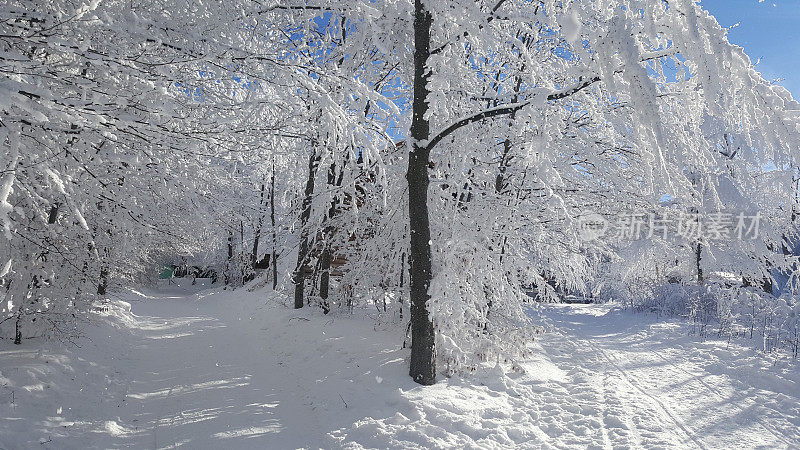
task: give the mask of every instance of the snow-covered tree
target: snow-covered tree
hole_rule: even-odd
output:
[[[376,305],[403,318],[408,307],[412,340],[410,375],[419,383],[432,384],[439,372],[468,371],[480,362],[512,358],[528,350],[524,291],[535,291],[540,300],[556,299],[560,291],[620,291],[639,282],[656,287],[676,274],[701,286],[712,272],[734,272],[750,284],[760,284],[775,271],[796,272],[797,259],[780,251],[795,232],[800,107],[786,91],[763,80],[743,51],[727,42],[726,31],[695,1],[600,0],[596,1],[337,1],[256,3],[241,1],[207,4],[178,0],[157,4],[113,0],[80,5],[54,0],[38,6],[0,2],[0,142],[3,157],[0,175],[1,264],[6,306],[2,320],[19,324],[40,314],[79,315],[112,284],[138,277],[158,258],[203,253],[223,270],[226,281],[237,286],[253,277],[255,265],[269,252],[273,286],[293,287],[295,308],[316,301],[326,313],[336,306]],[[744,242],[657,238],[634,243],[613,235],[585,237],[586,220],[613,222],[625,214],[717,214],[734,208],[764,215],[761,238]]]

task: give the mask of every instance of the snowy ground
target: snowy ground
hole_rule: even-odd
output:
[[[265,293],[195,291],[176,290],[127,294],[104,314],[108,320],[90,328],[80,348],[64,349],[52,344],[40,352],[35,341],[17,347],[4,340],[0,349],[0,448],[176,448],[286,448],[303,447],[486,448],[499,447],[588,448],[637,447],[660,448],[800,448],[800,364],[792,360],[772,360],[746,347],[748,341],[729,343],[690,337],[681,322],[621,311],[607,305],[558,305],[541,308],[541,319],[552,329],[540,337],[534,358],[523,365],[528,373],[504,373],[500,367],[490,367],[473,377],[444,379],[431,388],[418,387],[405,375],[407,350],[402,349],[402,330],[382,324],[382,317],[325,317],[315,310],[294,311],[264,299]]]

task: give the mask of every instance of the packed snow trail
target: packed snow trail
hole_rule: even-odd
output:
[[[127,303],[117,302],[105,313],[116,328],[107,324],[93,327],[82,349],[39,351],[34,343],[0,350],[0,448],[297,448],[511,448],[757,448],[795,448],[800,446],[800,391],[796,361],[772,363],[762,355],[741,345],[689,337],[682,323],[626,312],[604,305],[556,305],[542,307],[536,320],[548,324],[549,331],[539,337],[532,360],[520,363],[526,373],[508,371],[508,365],[490,365],[469,377],[444,379],[432,387],[419,387],[406,377],[406,349],[402,348],[402,329],[377,312],[368,317],[344,314],[328,317],[313,309],[294,311],[260,293],[222,292],[125,294],[132,311],[126,311]]]
[[[556,331],[542,348],[552,362],[572,375],[572,383],[586,383],[592,393],[584,404],[591,404],[593,395],[601,412],[603,428],[614,446],[656,447],[737,448],[796,448],[800,443],[800,390],[796,361],[784,365],[769,361],[753,350],[724,342],[690,337],[682,323],[611,309],[603,305],[556,305],[547,307],[547,315],[553,322]]]

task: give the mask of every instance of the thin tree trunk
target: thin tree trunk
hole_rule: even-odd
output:
[[[228,250],[226,268],[224,274],[224,283],[226,286],[230,284],[231,280],[230,274],[232,269],[233,255],[233,246],[232,242],[233,236],[233,231],[229,230],[227,242],[227,248]]]
[[[48,221],[46,222],[50,225],[54,224],[56,222],[60,205],[59,203],[55,203],[51,208],[48,217]]]
[[[272,257],[273,291],[277,289],[278,280],[277,279],[278,274],[277,267],[277,234],[275,212],[275,168],[274,161],[273,159],[270,187],[270,216],[272,228]]]
[[[17,318],[15,324],[15,337],[14,344],[19,345],[21,344],[22,337],[21,326],[21,322],[22,316],[21,311],[17,314]]]
[[[404,286],[405,264],[406,254],[402,252],[401,259],[401,265],[399,285],[400,289],[399,304],[400,302],[399,317],[402,321],[403,317],[404,297],[403,290]]]
[[[294,295],[294,308],[298,309],[303,307],[304,299],[305,269],[309,251],[309,234],[307,226],[310,216],[313,197],[316,174],[319,159],[314,148],[313,150],[309,159],[309,173],[303,199],[300,225],[301,229],[300,240],[297,263],[294,275],[295,292]]]
[[[262,224],[263,226],[264,213],[260,210],[259,213],[260,213],[257,221],[257,225],[254,231],[254,239],[253,248],[251,256],[251,265],[254,271],[257,261],[258,263],[258,250],[261,232]],[[259,205],[260,209],[264,205],[265,186],[262,182],[260,193],[261,199]]]
[[[426,10],[422,0],[415,0],[415,13],[414,28],[415,36],[413,113],[411,129],[412,144],[406,177],[408,182],[409,193],[411,318],[412,338],[410,369],[409,374],[415,382],[428,386],[435,382],[435,338],[433,325],[430,319],[427,304],[430,297],[428,291],[432,277],[429,215],[427,202],[429,153],[428,142],[430,131],[429,121],[425,116],[428,109],[427,101],[429,92],[427,85],[429,74],[426,67],[430,51],[430,38],[432,19],[430,12]]]
[[[702,268],[701,264],[702,260],[702,242],[698,236],[698,240],[695,247],[695,261],[697,280],[698,285],[702,285],[704,280]],[[692,186],[696,188],[699,183],[697,174],[693,174],[692,181]],[[692,213],[697,214],[697,221],[699,222],[700,207],[696,208],[692,208]],[[702,205],[702,192],[698,194],[694,194],[692,196],[699,195],[698,205]]]
[[[321,298],[323,299],[322,306],[324,313],[327,314],[330,310],[329,303],[327,300],[329,296],[330,272],[333,248],[331,243],[335,230],[334,226],[329,223],[337,215],[338,200],[335,194],[330,205],[326,219],[327,224],[324,228],[324,240],[322,252],[320,258],[320,268],[321,272],[319,289]],[[339,171],[338,178],[336,172],[336,166],[334,162],[329,167],[327,179],[329,188],[341,186],[343,175],[343,169]]]
[[[244,244],[244,231],[243,220],[240,220],[240,242],[239,257],[240,263],[239,272],[240,280],[243,284],[247,281],[246,278],[248,274],[246,265],[244,263],[245,259],[245,252],[246,252]]]
[[[328,301],[329,293],[330,270],[332,257],[331,252],[330,244],[327,240],[320,258],[320,272],[321,270],[319,289],[319,294],[322,300],[321,306],[325,315],[330,312],[330,305]]]
[[[107,290],[108,282],[108,270],[105,268],[101,268],[100,273],[100,279],[97,290],[97,294],[101,296],[105,295]]]
[[[695,254],[698,285],[702,285],[704,280],[703,273],[701,265],[702,257],[702,243],[698,242],[696,245]]]

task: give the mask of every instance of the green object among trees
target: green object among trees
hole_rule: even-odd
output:
[[[169,279],[173,277],[174,270],[174,266],[164,266],[161,271],[159,275],[160,280],[161,279]]]

